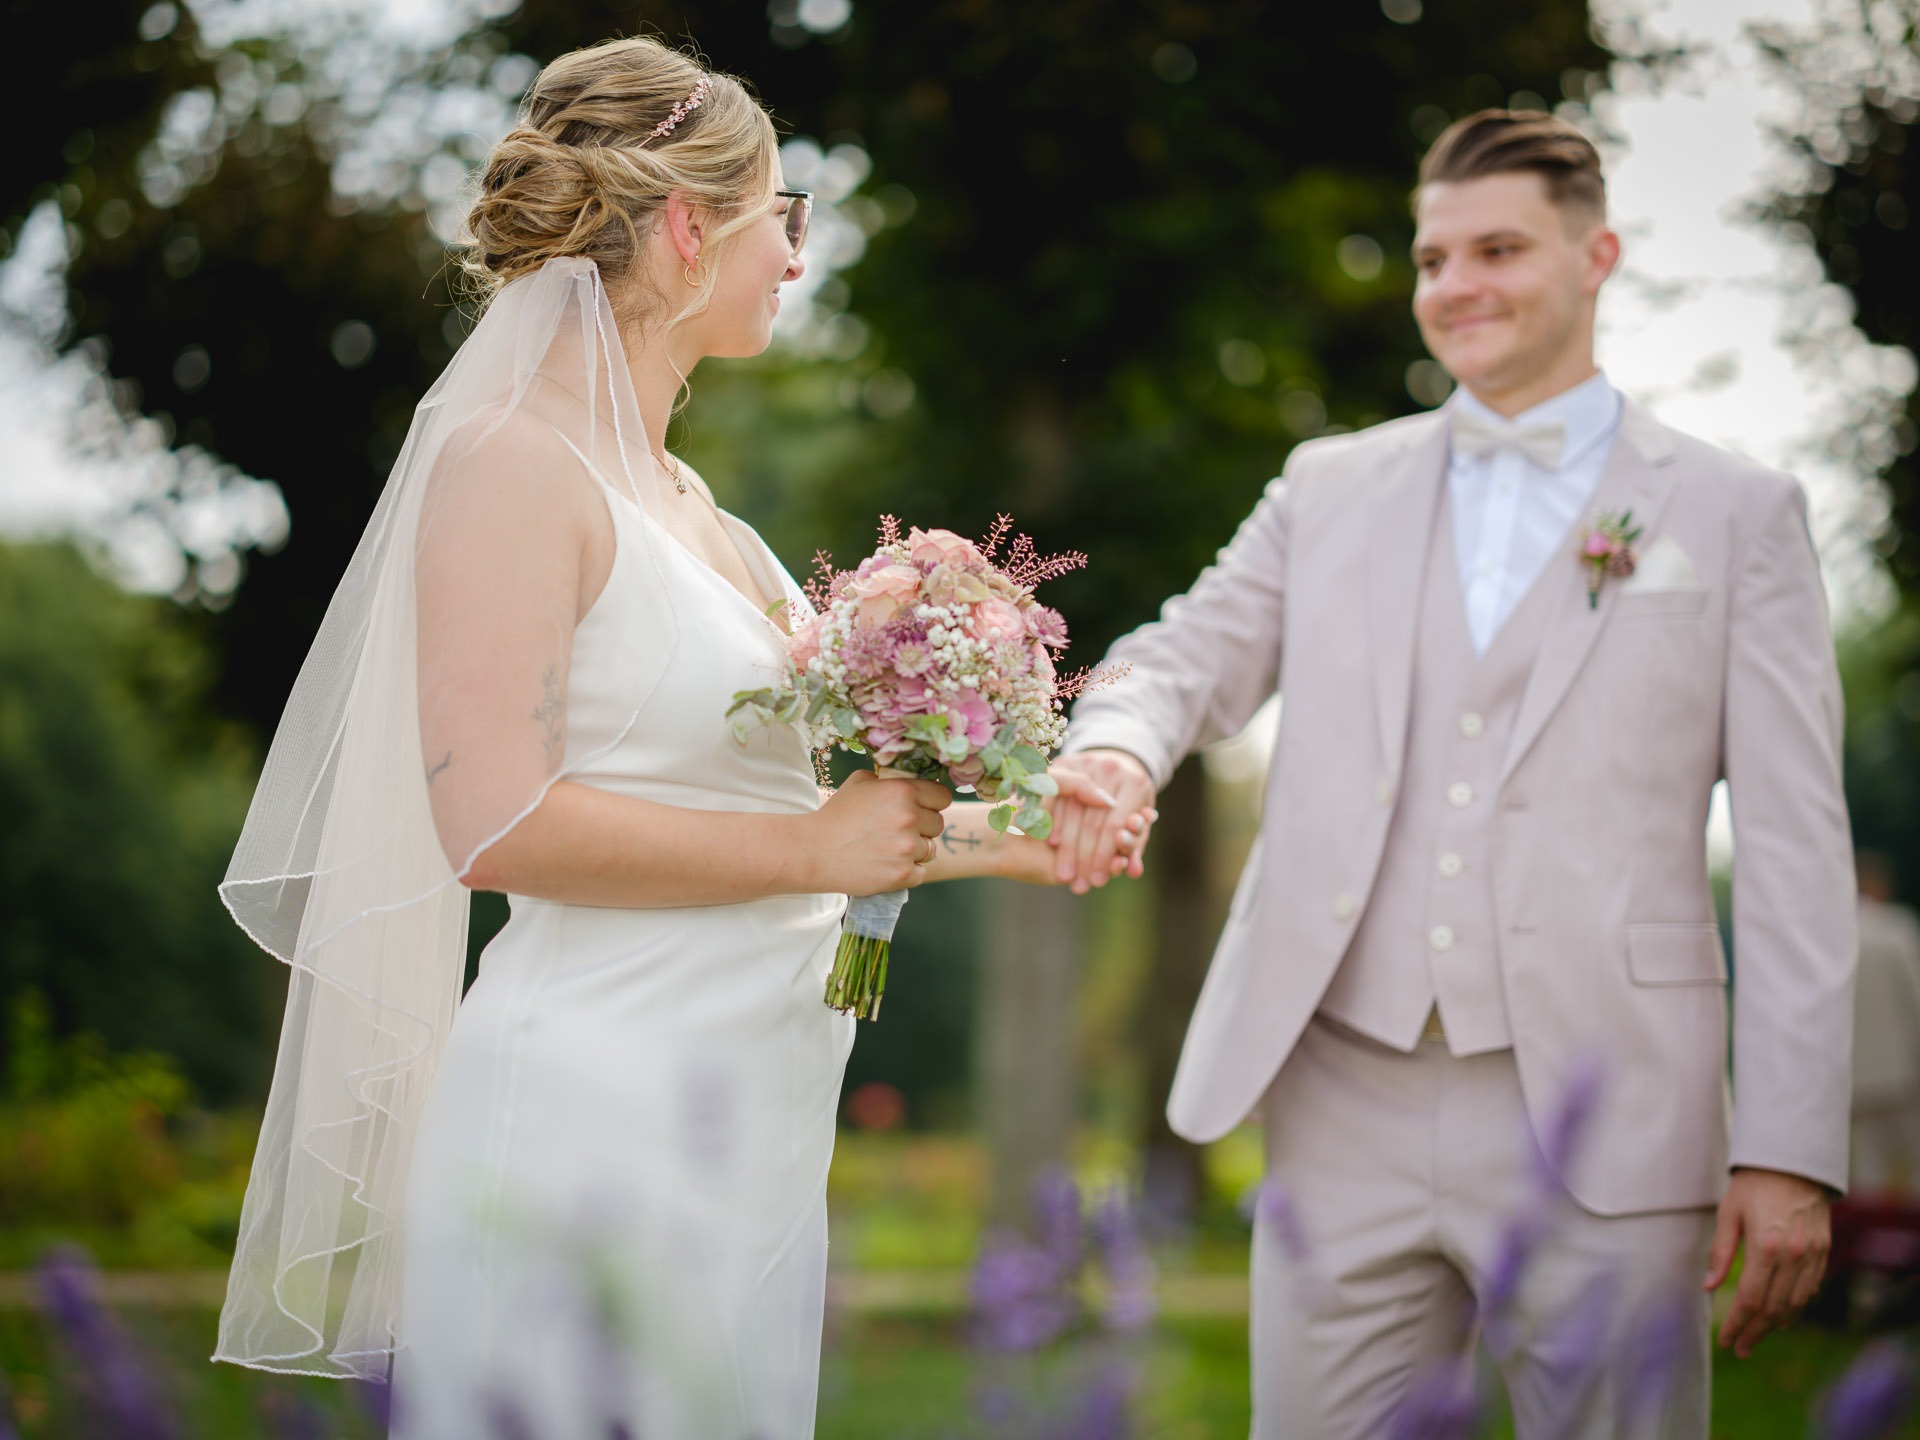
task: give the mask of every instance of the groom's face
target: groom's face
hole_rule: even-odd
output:
[[[1415,317],[1431,354],[1459,381],[1484,399],[1536,388],[1544,377],[1566,373],[1574,383],[1592,370],[1594,298],[1618,256],[1618,243],[1597,216],[1554,203],[1540,174],[1524,171],[1426,185],[1417,202]]]

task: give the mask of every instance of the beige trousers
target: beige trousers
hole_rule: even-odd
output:
[[[1446,1367],[1468,1374],[1476,1341],[1506,1387],[1520,1440],[1706,1440],[1709,1403],[1709,1304],[1701,1289],[1713,1222],[1711,1209],[1608,1218],[1582,1211],[1546,1174],[1529,1124],[1511,1051],[1455,1059],[1433,1039],[1407,1055],[1316,1018],[1274,1082],[1263,1105],[1269,1170],[1254,1237],[1252,1341],[1255,1440],[1377,1440],[1423,1376]]]

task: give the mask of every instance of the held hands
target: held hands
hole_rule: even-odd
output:
[[[1054,836],[1068,814],[1090,815],[1103,818],[1114,809],[1115,799],[1107,790],[1077,767],[1062,767],[1058,761],[1048,769],[1058,784],[1058,792],[1045,803],[1054,820]],[[1053,841],[1010,835],[996,838],[1000,849],[994,871],[1004,877],[1034,884],[1051,885],[1065,883],[1056,872],[1056,852]],[[1151,821],[1151,812],[1136,812],[1118,817],[1122,845],[1130,849],[1143,843]]]
[[[1053,882],[1071,885],[1075,894],[1083,894],[1124,873],[1137,879],[1143,872],[1143,854],[1154,819],[1155,786],[1143,763],[1130,753],[1115,749],[1090,749],[1056,759],[1049,771],[1062,785],[1053,807],[1054,827],[1047,843],[1054,849]],[[1091,798],[1097,790],[1104,805]]]
[[[927,780],[879,777],[868,771],[857,771],[810,818],[815,832],[807,839],[823,892],[862,896],[913,888],[925,879],[927,864],[935,857],[944,823],[940,812],[953,802],[953,794],[943,786]]]
[[[1744,1360],[1765,1335],[1785,1325],[1813,1296],[1824,1274],[1830,1245],[1830,1204],[1825,1188],[1803,1177],[1764,1169],[1736,1169],[1720,1204],[1703,1288],[1710,1292],[1719,1288],[1730,1271],[1737,1248],[1744,1238],[1746,1259],[1733,1303],[1717,1339]]]

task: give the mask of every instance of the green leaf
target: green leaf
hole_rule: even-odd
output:
[[[995,832],[1004,834],[1012,820],[1015,808],[1012,804],[997,805],[989,812],[988,819],[989,825]]]

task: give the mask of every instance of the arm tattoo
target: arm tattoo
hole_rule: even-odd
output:
[[[549,665],[542,676],[543,697],[541,702],[531,713],[531,717],[545,726],[544,745],[549,763],[558,763],[563,756],[565,745],[565,704],[562,678],[557,665]]]
[[[427,768],[426,773],[426,783],[430,788],[438,776],[449,768],[452,758],[450,749],[441,761]]]
[[[956,835],[949,831],[943,831],[938,838],[942,846],[948,853],[953,853],[958,847],[964,847],[969,850],[979,848],[983,842],[981,838],[975,835]]]

